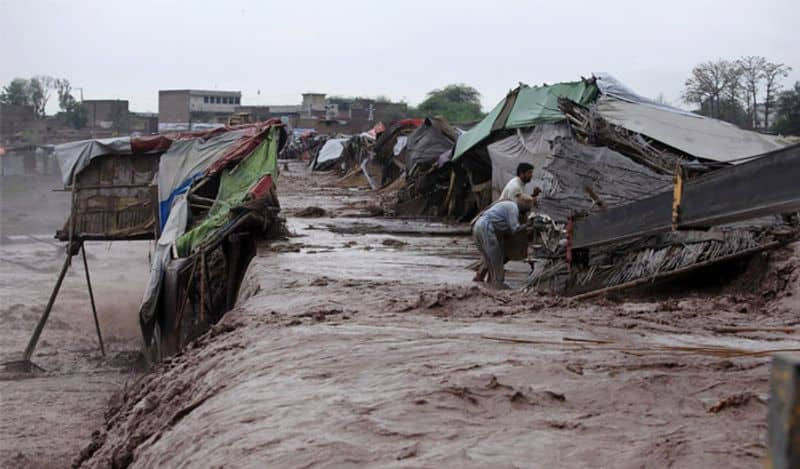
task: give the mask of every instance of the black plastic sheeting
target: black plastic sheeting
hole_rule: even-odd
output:
[[[557,221],[565,221],[575,212],[595,212],[612,207],[620,206],[643,199],[671,187],[672,176],[659,174],[621,154],[605,147],[593,147],[581,144],[570,138],[556,138],[552,145],[552,160],[542,169],[549,173],[552,183],[539,198],[539,211],[545,213]]]
[[[445,122],[439,119],[425,119],[424,124],[409,135],[404,153],[404,160],[408,173],[413,173],[415,168],[419,165],[429,166],[436,162],[442,154],[454,148],[457,135],[457,131]]]

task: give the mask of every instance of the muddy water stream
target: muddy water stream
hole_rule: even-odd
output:
[[[41,447],[3,453],[4,457],[31,458],[65,454],[76,439],[84,439],[84,466],[184,467],[500,466],[523,467],[754,467],[764,456],[768,359],[676,352],[665,345],[710,345],[754,350],[800,347],[796,333],[756,332],[733,335],[716,333],[713,326],[796,326],[796,273],[788,272],[790,288],[770,296],[734,294],[711,297],[692,292],[676,300],[594,301],[575,304],[560,299],[483,290],[474,285],[466,267],[477,255],[462,226],[365,217],[375,203],[375,194],[330,187],[330,175],[310,175],[300,164],[291,164],[280,178],[280,200],[294,238],[261,246],[247,274],[238,305],[213,330],[182,353],[125,389],[121,370],[100,377],[107,385],[90,398],[93,389],[77,370],[52,379],[51,389],[74,382],[77,395],[90,409],[28,404],[22,396],[23,381],[2,381],[20,387],[8,408],[29,419],[15,426],[5,419],[3,429],[18,428],[4,443],[17,445],[38,428]],[[92,373],[110,367],[93,355],[91,328],[68,333],[87,355],[79,363]],[[43,430],[59,411],[66,416],[58,435],[68,435],[70,445]],[[23,286],[16,270],[3,277],[6,294]],[[323,208],[325,218],[300,218],[293,215],[311,205]],[[522,285],[527,266],[510,263],[512,285]],[[780,252],[782,257],[796,263],[797,247]],[[8,339],[8,349],[20,348],[24,339]],[[77,308],[81,290],[75,285],[76,317],[87,310]],[[3,302],[3,317],[16,315]],[[31,290],[24,297],[45,301]],[[21,319],[20,332],[33,327]],[[416,226],[428,234],[411,236]],[[112,389],[120,390],[106,407]],[[91,430],[98,430],[89,446]]]

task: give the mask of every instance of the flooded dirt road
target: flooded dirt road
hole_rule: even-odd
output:
[[[136,314],[149,267],[147,242],[124,242],[120,243],[87,243],[86,247],[100,324],[107,354],[104,359],[99,350],[81,259],[75,256],[33,357],[33,362],[43,370],[26,375],[0,367],[0,467],[68,467],[103,419],[110,397],[140,376],[137,367],[140,336]],[[68,193],[51,191],[61,183],[57,173],[42,174],[5,174],[0,181],[0,347],[0,364],[19,360],[45,307],[64,260],[64,245],[53,239],[54,232],[64,224],[68,206]]]
[[[751,467],[760,465],[765,453],[769,360],[766,350],[800,348],[797,332],[797,245],[773,254],[765,287],[748,283],[720,296],[694,291],[674,300],[666,297],[621,301],[602,299],[574,304],[562,299],[483,290],[471,283],[472,273],[464,268],[477,256],[468,236],[409,236],[400,220],[363,219],[375,197],[356,191],[326,188],[331,176],[311,176],[297,163],[280,177],[281,203],[297,238],[261,247],[248,272],[237,307],[205,336],[116,398],[81,459],[86,467],[286,467],[397,466],[426,467]],[[299,218],[292,215],[311,205],[325,209],[326,218]],[[426,232],[463,231],[463,227],[429,224]],[[511,281],[521,285],[525,270],[515,265]],[[360,234],[355,223],[370,224],[369,234]]]
[[[106,358],[100,354],[80,257],[75,257],[32,360],[42,370],[28,374],[5,370],[0,373],[0,467],[67,467],[101,421],[110,396],[140,375],[135,370],[138,357],[140,335],[136,316],[147,269],[147,243],[88,243],[87,250],[100,323],[106,350]],[[63,249],[45,242],[0,244],[0,321],[3,330],[0,339],[0,363],[19,359],[44,308],[63,261]]]

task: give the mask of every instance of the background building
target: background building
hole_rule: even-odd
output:
[[[103,134],[104,136],[109,133],[113,136],[125,135],[129,134],[130,129],[129,116],[129,102],[126,100],[84,100],[83,104],[87,112],[87,127],[92,134]]]
[[[241,105],[241,91],[197,90],[159,90],[159,130],[175,130],[193,128],[200,124],[224,124],[229,116],[235,112],[237,107]]]
[[[0,103],[0,146],[5,146],[12,145],[24,140],[23,133],[29,130],[36,122],[36,116],[33,106],[26,106]]]

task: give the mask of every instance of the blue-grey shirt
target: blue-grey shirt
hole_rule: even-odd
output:
[[[480,217],[478,222],[486,223],[496,232],[500,231],[515,232],[519,227],[519,210],[516,202],[510,201],[501,201],[496,203],[486,210]]]

